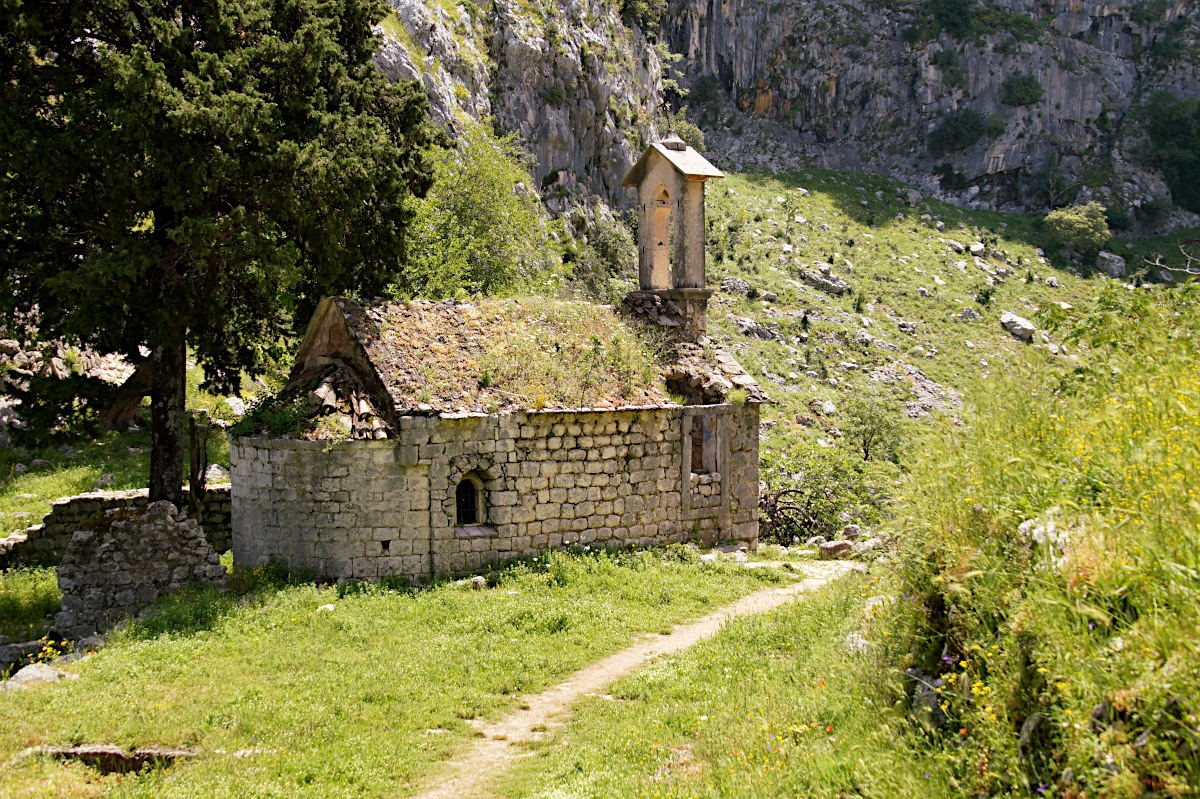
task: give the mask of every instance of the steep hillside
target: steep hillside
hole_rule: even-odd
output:
[[[1001,320],[1009,312],[1039,327],[1038,310],[1089,306],[1108,277],[1084,277],[1031,215],[965,210],[920,195],[887,178],[814,169],[804,173],[734,175],[709,187],[709,282],[722,289],[710,301],[710,335],[726,341],[778,402],[763,413],[772,428],[771,448],[805,435],[833,439],[840,435],[843,405],[861,395],[876,395],[902,405],[910,417],[921,418],[938,411],[957,415],[962,408],[959,393],[984,376],[999,374],[1028,347],[1069,363],[1080,354],[1043,330],[1006,329]],[[1130,276],[1149,273],[1146,260],[1160,253],[1180,255],[1170,241],[1156,240],[1120,245]]]
[[[656,131],[653,114],[663,99],[660,53],[639,30],[627,27],[612,4],[599,0],[563,4],[555,0],[498,0],[482,10],[469,0],[456,4],[448,0],[389,0],[395,11],[381,26],[387,42],[376,62],[392,79],[420,79],[428,91],[437,121],[452,128],[461,114],[476,119],[492,117],[500,130],[518,133],[536,160],[534,171],[552,211],[560,212],[581,204],[566,198],[597,196],[614,205],[626,201],[618,182]]]

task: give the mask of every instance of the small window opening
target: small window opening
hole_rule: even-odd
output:
[[[390,550],[390,540],[382,540],[381,543],[381,549],[383,553],[388,553]]]
[[[483,520],[482,507],[482,492],[476,482],[470,477],[466,477],[458,485],[456,489],[456,518],[457,526],[462,527],[472,525],[481,524]]]
[[[717,472],[716,455],[717,451],[716,416],[708,415],[696,415],[692,417],[691,440],[691,473],[696,474],[708,474]]]

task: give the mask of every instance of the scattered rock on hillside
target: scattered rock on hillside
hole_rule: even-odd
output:
[[[732,276],[725,276],[722,281],[721,289],[727,293],[733,293],[742,295],[746,295],[751,291],[751,286],[748,281]]]
[[[148,767],[165,767],[171,765],[176,759],[188,759],[194,757],[195,753],[187,750],[147,747],[130,752],[113,745],[84,744],[72,747],[41,746],[25,750],[21,756],[40,755],[63,759],[77,760],[102,773],[137,773]]]
[[[982,257],[986,251],[986,246],[981,242],[975,242],[970,245],[969,249],[972,255],[978,257]]]
[[[1000,323],[1008,332],[1016,338],[1023,341],[1028,341],[1032,339],[1033,335],[1036,331],[1035,325],[1029,320],[1019,316],[1010,311],[1006,311],[1001,316]]]
[[[25,666],[12,676],[11,681],[18,684],[28,686],[57,683],[65,679],[70,680],[77,679],[78,676],[42,663],[36,663]]]
[[[968,321],[968,322],[977,320],[982,318],[982,314],[977,310],[968,306],[962,310],[958,315],[959,320]]]
[[[1101,251],[1097,257],[1097,266],[1102,272],[1115,279],[1125,277],[1127,273],[1126,266],[1126,260],[1121,256],[1105,251]]]
[[[814,269],[803,269],[800,273],[800,278],[809,285],[821,291],[837,296],[851,291],[850,285],[844,280],[832,272],[833,266],[827,263],[817,262]]]
[[[819,545],[821,559],[833,559],[841,556],[851,551],[853,546],[852,542],[844,540],[832,541]]]
[[[908,334],[915,334],[919,325],[918,321],[898,320],[897,323],[897,327],[900,332]]]
[[[773,340],[777,337],[774,330],[755,321],[755,320],[745,317],[732,317],[733,323],[743,335],[764,340]]]

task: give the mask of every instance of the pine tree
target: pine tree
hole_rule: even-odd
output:
[[[185,443],[185,369],[189,348],[215,389],[235,389],[241,374],[260,368],[262,353],[325,292],[380,293],[402,268],[411,213],[405,198],[424,195],[433,177],[425,152],[439,136],[430,123],[428,102],[418,83],[389,84],[370,61],[379,41],[370,31],[386,9],[376,0],[0,0],[0,261],[4,266],[0,313],[32,322],[39,336],[121,353],[135,363],[152,359],[152,420],[151,499],[180,500]]]

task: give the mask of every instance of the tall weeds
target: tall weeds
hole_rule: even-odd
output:
[[[938,696],[947,720],[938,735],[952,738],[961,781],[987,793],[1016,789],[1070,796],[1188,795],[1200,781],[1200,583],[1200,397],[1200,292],[1186,288],[1155,296],[1109,290],[1087,315],[1044,314],[1041,320],[1083,356],[1068,368],[1036,358],[980,390],[963,429],[946,427],[926,441],[903,502],[907,519],[906,579],[927,598],[904,665],[947,681]]]

